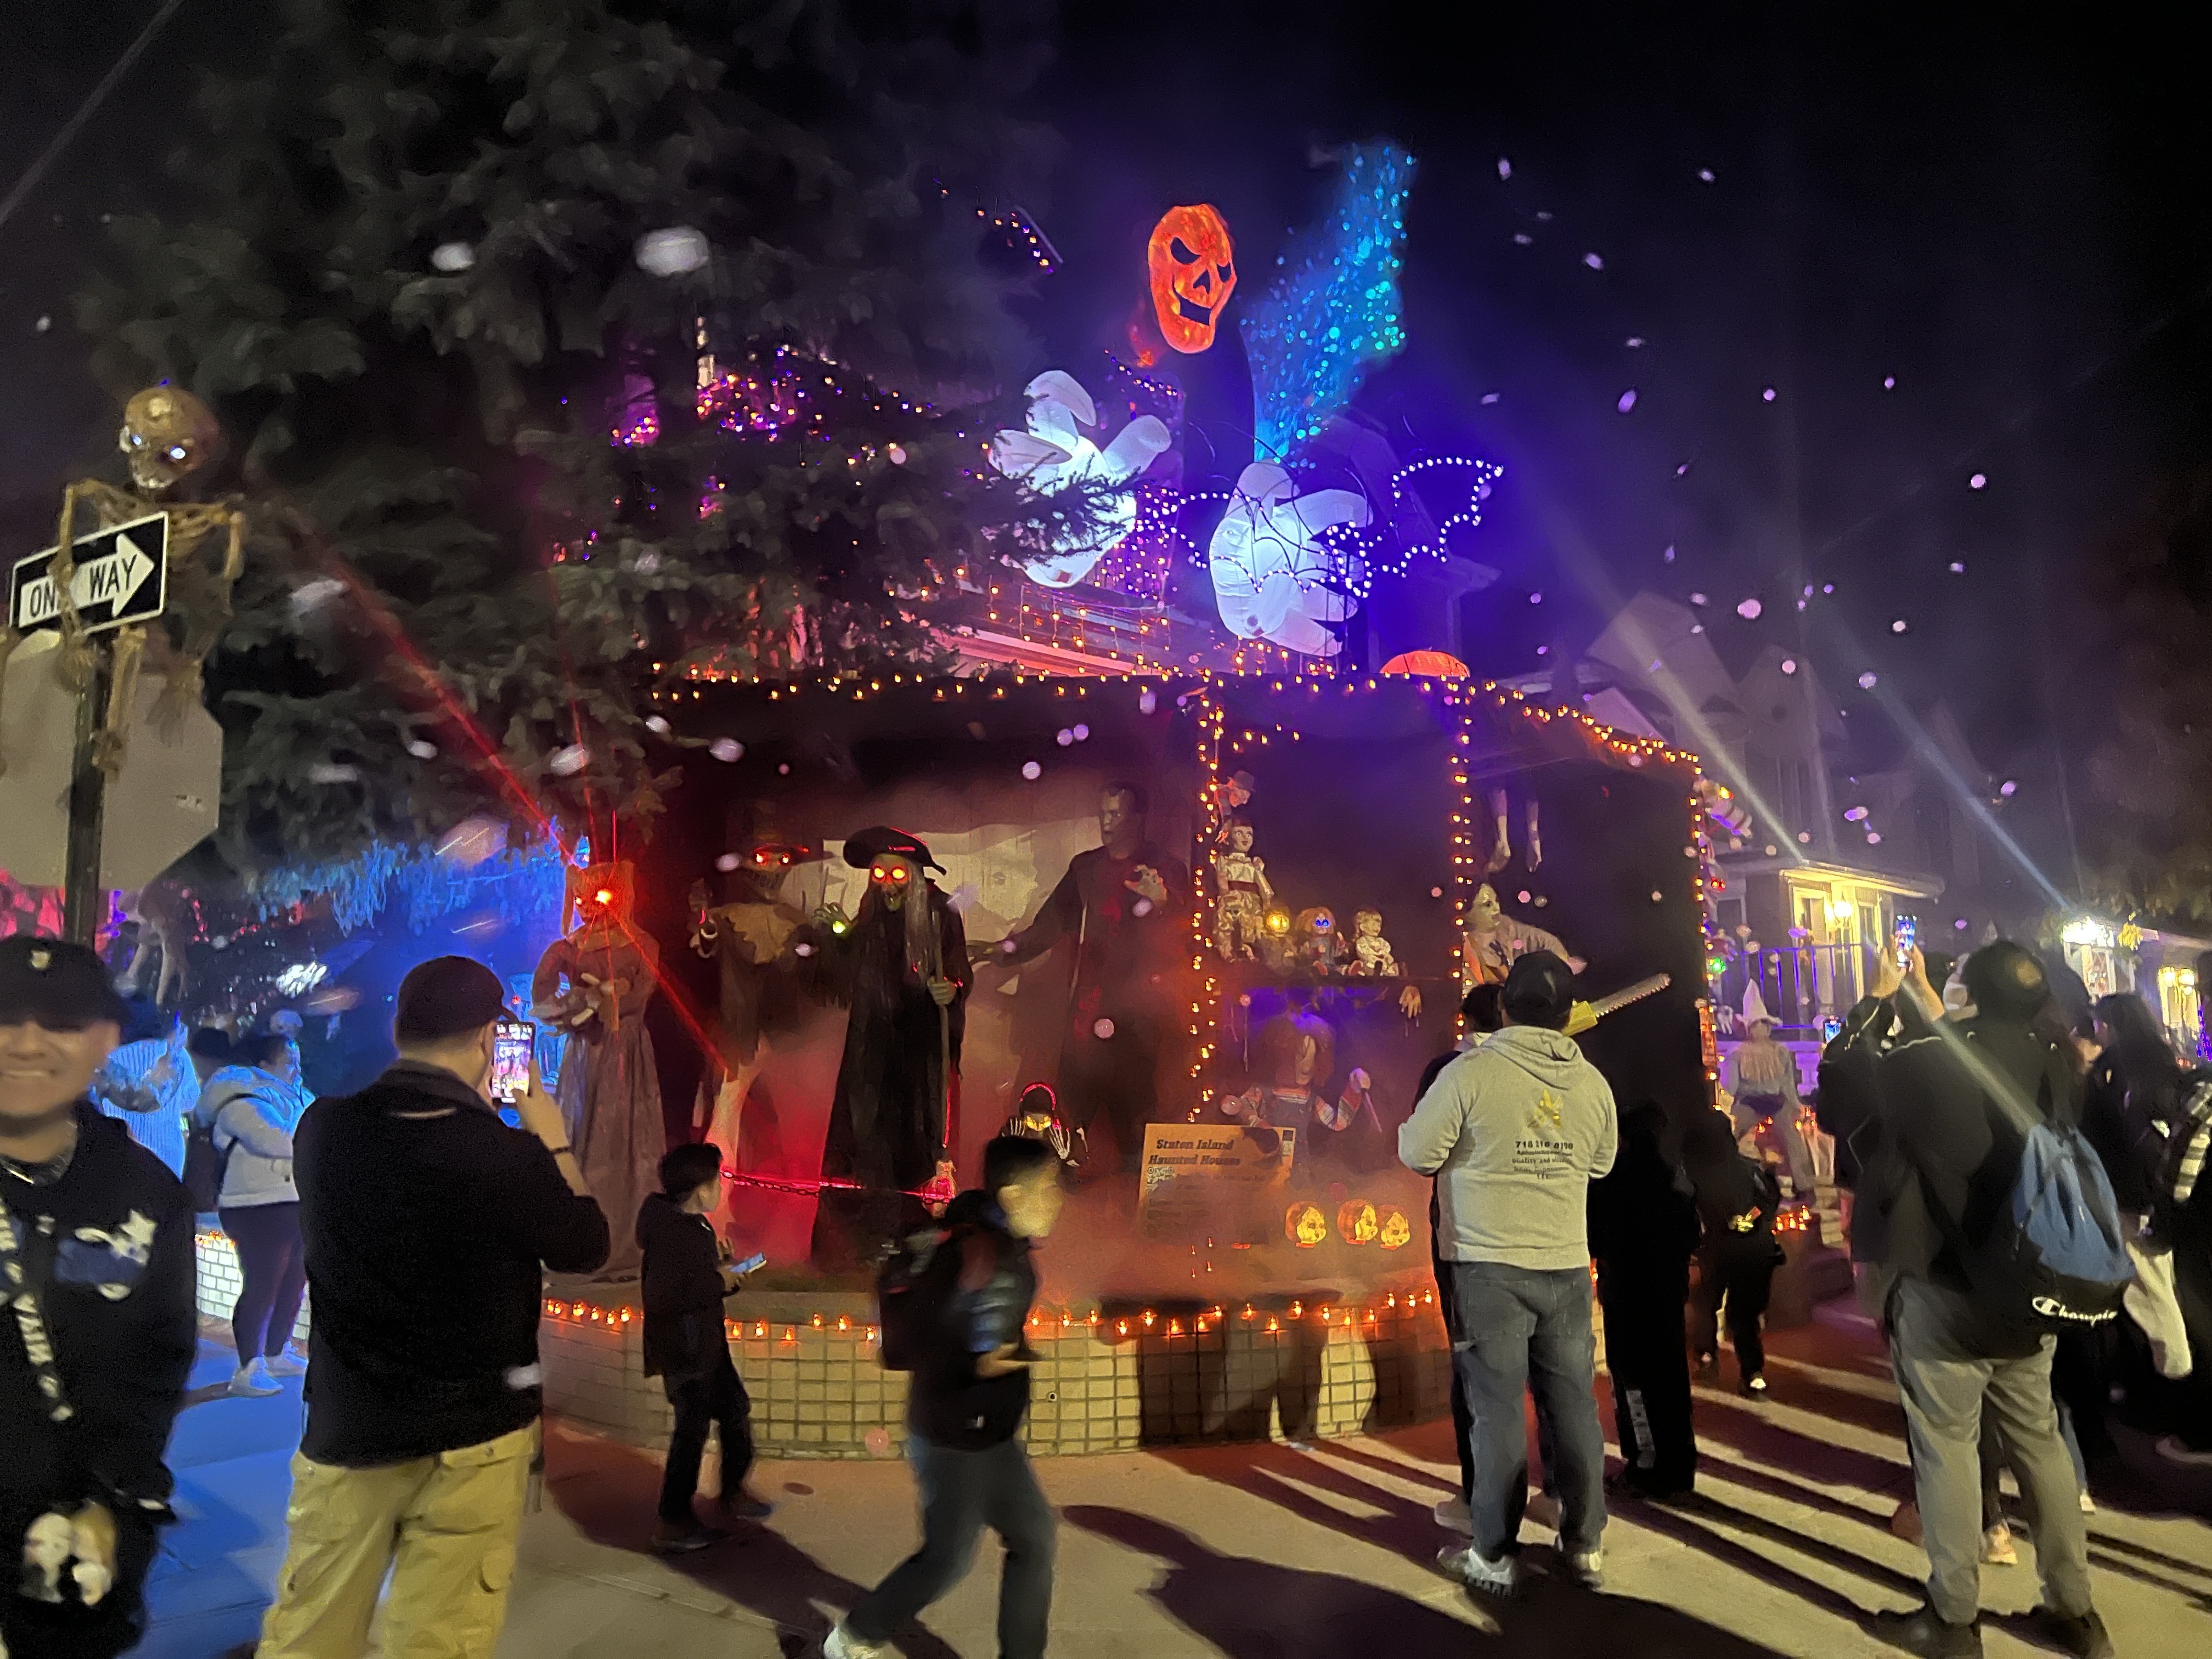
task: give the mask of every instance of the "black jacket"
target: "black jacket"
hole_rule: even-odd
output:
[[[1837,1035],[1824,1048],[1819,1067],[1814,1107],[1819,1128],[1834,1140],[1836,1185],[1855,1190],[1866,1158],[1872,1156],[1880,1134],[1877,1088],[1881,1060],[1904,1032],[1893,1000],[1866,997],[1848,1011]]]
[[[2152,1207],[2157,1172],[2166,1139],[2154,1126],[2161,1121],[2170,1125],[2179,1112],[2181,1070],[2172,1060],[2130,1066],[2122,1055],[2108,1048],[2092,1066],[2085,1090],[2081,1127],[2104,1165],[2119,1210],[2142,1215]]]
[[[594,1200],[572,1194],[552,1155],[533,1135],[506,1127],[477,1093],[446,1071],[400,1061],[359,1094],[319,1100],[304,1114],[295,1136],[295,1166],[312,1311],[307,1425],[301,1450],[313,1462],[354,1468],[394,1463],[479,1443],[529,1425],[540,1412],[538,1336],[544,1269],[582,1273],[603,1265],[609,1255],[609,1226]]]
[[[635,1237],[642,1254],[641,1295],[644,1305],[642,1356],[644,1374],[679,1381],[705,1376],[728,1357],[722,1304],[732,1291],[720,1270],[720,1252],[711,1224],[703,1215],[688,1213],[663,1193],[647,1195],[637,1217]]]
[[[1589,1185],[1588,1198],[1589,1239],[1602,1279],[1624,1283],[1654,1281],[1663,1284],[1684,1275],[1700,1240],[1699,1217],[1689,1183],[1656,1142],[1638,1139],[1625,1140],[1612,1171]]]
[[[40,1187],[0,1171],[0,1194],[71,1415],[57,1425],[44,1407],[18,1316],[0,1287],[0,1527],[14,1540],[39,1512],[96,1498],[123,1518],[164,1516],[173,1482],[162,1458],[197,1350],[193,1214],[181,1183],[158,1158],[132,1140],[124,1123],[82,1103],[76,1109],[80,1140],[61,1180]]]
[[[979,1450],[1001,1443],[1017,1433],[1029,1407],[1031,1376],[1027,1366],[991,1379],[976,1376],[976,1360],[1010,1343],[1021,1344],[1037,1282],[1030,1243],[1006,1232],[1003,1215],[987,1194],[971,1191],[957,1197],[943,1218],[949,1235],[940,1248],[959,1253],[958,1277],[923,1358],[911,1376],[908,1420],[912,1431],[935,1446]]]
[[[1703,1226],[1705,1251],[1734,1256],[1776,1256],[1779,1254],[1772,1227],[1779,1206],[1778,1186],[1766,1165],[1733,1151],[1725,1158],[1689,1166],[1688,1174],[1694,1188],[1696,1211]]]

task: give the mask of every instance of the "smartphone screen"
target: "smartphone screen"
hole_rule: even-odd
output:
[[[535,1028],[527,1021],[501,1019],[497,1023],[489,1090],[494,1098],[510,1103],[527,1091],[535,1043]]]
[[[733,1264],[732,1272],[740,1276],[748,1274],[765,1266],[768,1259],[763,1252],[757,1252],[740,1261]]]
[[[1911,953],[1917,944],[1917,917],[1899,915],[1896,923],[1896,960],[1900,969],[1909,967]]]

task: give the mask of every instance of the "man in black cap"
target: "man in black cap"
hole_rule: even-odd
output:
[[[906,831],[877,825],[847,839],[842,852],[848,865],[868,872],[868,886],[855,918],[833,936],[850,1012],[821,1169],[825,1180],[856,1182],[858,1188],[827,1189],[820,1196],[811,1249],[815,1264],[832,1271],[872,1266],[895,1241],[928,1223],[927,1210],[914,1194],[926,1188],[955,1152],[959,1064],[968,985],[967,948],[961,917],[925,872],[939,868],[925,843]]]
[[[1400,1158],[1417,1173],[1437,1177],[1439,1255],[1449,1264],[1455,1314],[1455,1370],[1472,1411],[1471,1545],[1441,1555],[1438,1564],[1480,1592],[1510,1595],[1516,1586],[1518,1534],[1527,1498],[1527,1456],[1522,1395],[1531,1386],[1552,1423],[1561,1552],[1575,1580],[1593,1589],[1601,1584],[1604,1443],[1594,1401],[1595,1361],[1587,1221],[1587,1187],[1613,1168],[1618,1139],[1617,1110],[1609,1085],[1564,1031],[1573,1007],[1573,970],[1553,952],[1535,950],[1512,963],[1501,997],[1504,1028],[1442,1071],[1400,1130]]]
[[[449,956],[418,964],[400,984],[393,1026],[399,1059],[360,1094],[320,1100],[302,1116],[295,1137],[295,1170],[312,1309],[307,1430],[292,1468],[289,1553],[258,1650],[261,1659],[333,1659],[362,1654],[387,1570],[392,1581],[383,1618],[382,1651],[488,1657],[499,1635],[530,1470],[538,1453],[541,1389],[537,1342],[543,1271],[589,1272],[606,1261],[610,1230],[569,1150],[560,1110],[533,1073],[516,1106],[523,1128],[507,1127],[485,1094],[504,998],[499,979],[476,961]]]
[[[95,954],[80,945],[23,935],[0,940],[0,1541],[12,1564],[0,1590],[0,1650],[26,1659],[109,1659],[136,1644],[143,1630],[141,1589],[173,1485],[162,1455],[197,1349],[192,1215],[179,1179],[88,1099],[94,1078],[115,1047],[127,1010]]]

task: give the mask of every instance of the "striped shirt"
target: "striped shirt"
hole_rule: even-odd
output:
[[[198,1102],[199,1085],[191,1060],[180,1040],[173,1046],[161,1039],[149,1039],[121,1046],[112,1053],[95,1084],[94,1097],[102,1113],[123,1121],[132,1138],[160,1158],[175,1174],[181,1175],[185,1158],[186,1135],[185,1119]],[[156,1094],[151,1110],[126,1110],[119,1102],[128,1098],[131,1104],[143,1104],[149,1078],[166,1054],[172,1056],[168,1081]]]

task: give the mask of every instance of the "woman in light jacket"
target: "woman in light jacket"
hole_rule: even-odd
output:
[[[294,1052],[282,1034],[243,1037],[234,1047],[234,1061],[210,1077],[196,1111],[200,1121],[210,1126],[216,1151],[223,1162],[218,1207],[222,1224],[237,1253],[243,1283],[232,1316],[238,1365],[228,1388],[233,1395],[259,1397],[281,1391],[276,1377],[302,1375],[306,1361],[286,1346],[297,1318],[305,1288],[305,1265],[292,1168],[294,1128],[311,1097],[298,1083]]]

